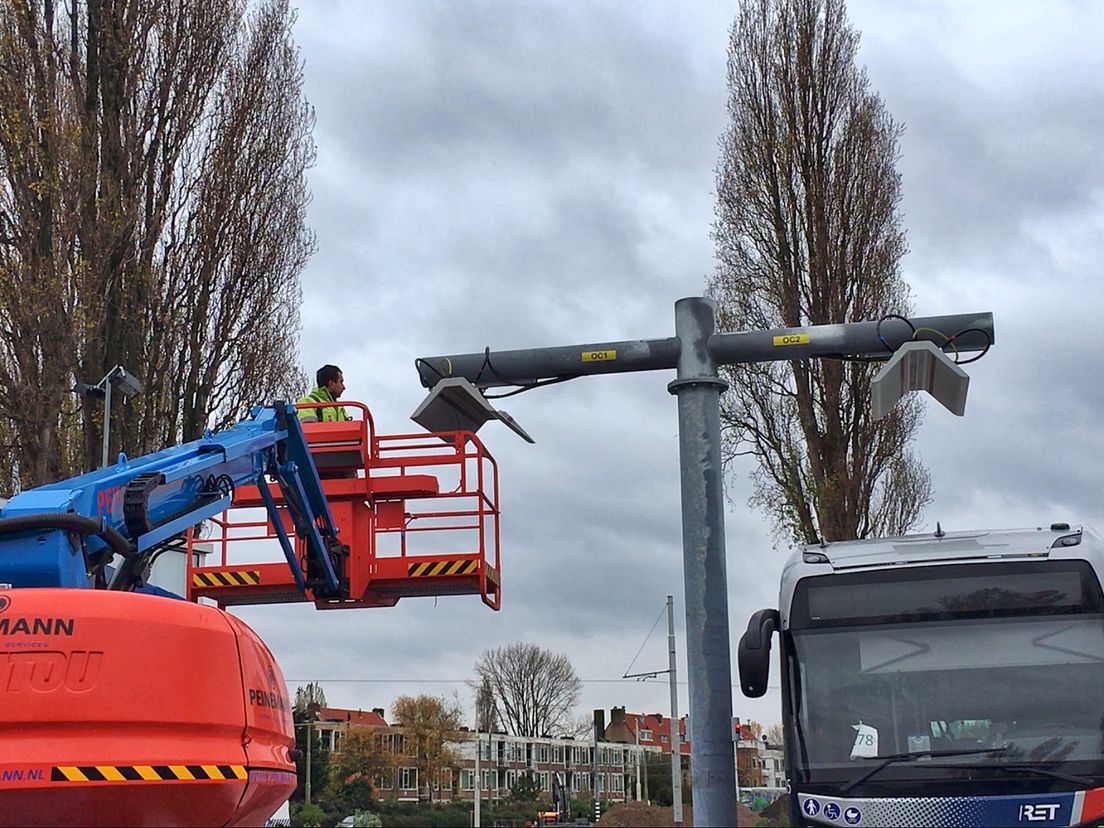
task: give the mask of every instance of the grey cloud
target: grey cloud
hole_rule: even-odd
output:
[[[724,50],[734,5],[469,3],[349,5],[339,14],[310,7],[300,10],[309,96],[317,107],[319,157],[310,216],[321,246],[306,275],[302,358],[309,371],[337,356],[350,382],[349,397],[368,401],[382,431],[403,431],[421,395],[412,362],[418,356],[673,335],[673,300],[700,293],[713,264],[709,229],[717,138],[724,126]],[[1016,43],[972,53],[951,37],[964,26],[959,5],[872,3],[854,4],[872,85],[907,128],[902,142],[903,207],[912,253],[903,262],[922,314],[994,310],[999,343],[985,360],[968,367],[973,381],[965,420],[931,410],[916,442],[937,486],[927,528],[1034,525],[1062,519],[1100,524],[1101,395],[1096,343],[1103,166],[1097,160],[1104,81],[1090,45],[1101,29],[1085,24],[1081,47],[1059,50],[1053,63],[1022,58]],[[461,680],[482,649],[524,638],[567,651],[583,678],[614,681],[671,591],[683,644],[676,403],[664,388],[671,376],[652,375],[588,378],[500,402],[539,440],[529,447],[493,423],[480,432],[499,461],[502,478],[504,610],[494,615],[472,597],[405,600],[392,610],[319,613],[308,607],[265,607],[241,611],[272,647],[289,677],[324,677],[336,668],[363,683],[326,687],[332,702],[371,707],[387,705],[398,692],[452,692],[453,684],[417,684],[414,679]],[[750,611],[774,604],[785,550],[774,550],[763,516],[746,508],[749,464],[742,460],[729,479],[727,525],[730,629],[734,646]],[[582,709],[623,703],[653,712],[667,707],[665,683],[587,684]],[[768,723],[778,719],[776,696],[757,703],[736,697],[736,712]],[[1068,38],[1067,13],[1049,15],[1033,35],[1043,44]],[[996,84],[983,62],[1000,57],[1013,68]],[[376,678],[405,679],[407,684],[370,684]],[[348,31],[332,32],[330,15]]]

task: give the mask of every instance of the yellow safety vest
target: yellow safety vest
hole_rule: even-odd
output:
[[[323,422],[330,422],[343,421],[351,419],[347,414],[344,408],[339,406],[299,409],[297,415],[299,419],[313,421],[319,419]],[[311,403],[336,402],[326,387],[317,387],[308,394],[299,398],[296,403]]]

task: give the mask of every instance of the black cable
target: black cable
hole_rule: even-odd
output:
[[[488,394],[484,394],[485,399],[500,399],[516,395],[537,388],[560,383],[579,378],[573,375],[571,376],[561,376],[533,382],[528,384],[512,383],[516,388],[509,392],[494,395]]]
[[[36,531],[53,529],[74,532],[84,535],[95,535],[116,553],[128,559],[134,557],[135,553],[129,541],[107,522],[69,512],[64,513],[56,512],[13,516],[0,519],[0,534],[28,531]]]
[[[415,359],[415,366],[417,369],[419,365],[423,365],[435,374],[436,374],[439,380],[446,378],[444,374],[426,360],[420,357]]]
[[[821,359],[831,359],[843,362],[874,363],[884,363],[888,361],[888,357],[875,357],[857,356],[838,354],[821,355]]]
[[[558,383],[577,378],[573,376],[562,376],[525,383],[507,380],[498,372],[491,361],[491,350],[489,346],[485,348],[483,363],[473,381],[473,385],[477,385],[483,374],[484,370],[489,370],[491,375],[500,383],[505,386],[512,386],[514,390],[499,394],[483,394],[485,399],[500,399],[516,395],[536,388]]]
[[[479,381],[481,378],[485,369],[489,366],[489,362],[490,348],[487,346],[484,353],[484,360],[479,369],[471,384],[478,386]]]
[[[490,369],[491,374],[501,383],[507,385],[522,386],[522,383],[508,381],[500,375],[494,367],[490,360],[490,349],[488,345],[485,350],[484,359],[484,366]],[[482,373],[483,368],[481,367],[479,375],[477,375],[476,382]]]
[[[950,338],[949,342],[953,342],[959,337],[968,333],[975,332],[983,334],[986,338],[986,345],[980,353],[970,359],[961,361],[956,361],[956,364],[963,365],[969,364],[978,360],[985,356],[993,343],[992,337],[987,330],[979,328],[967,328],[957,333]]]
[[[892,353],[894,349],[890,347],[887,341],[881,334],[881,326],[883,322],[889,319],[896,319],[904,322],[909,326],[911,334],[915,337],[916,329],[912,322],[906,317],[896,314],[886,314],[878,320],[876,327],[876,333],[878,338],[886,348]]]

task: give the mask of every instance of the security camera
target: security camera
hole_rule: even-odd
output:
[[[125,396],[132,396],[142,391],[142,384],[137,378],[127,372],[121,365],[117,365],[109,374],[110,380]]]

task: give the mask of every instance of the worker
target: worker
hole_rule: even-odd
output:
[[[313,403],[336,402],[345,390],[345,385],[341,369],[334,365],[326,364],[316,372],[316,387],[308,394],[299,398],[296,403]],[[331,422],[351,419],[342,406],[327,406],[319,408],[303,408],[298,410],[298,418],[303,422]]]

